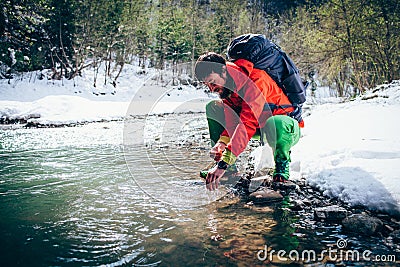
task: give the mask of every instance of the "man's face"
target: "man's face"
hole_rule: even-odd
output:
[[[216,93],[222,98],[226,98],[228,94],[229,90],[228,89],[224,87],[226,83],[226,70],[223,70],[221,74],[213,72],[206,77],[205,76],[204,83],[207,85],[211,92]]]

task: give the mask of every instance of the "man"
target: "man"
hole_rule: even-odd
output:
[[[290,102],[282,90],[265,71],[253,67],[253,63],[243,59],[239,59],[234,63],[228,62],[219,54],[209,52],[199,57],[196,63],[195,72],[197,78],[209,87],[211,92],[219,94],[221,100],[212,101],[206,105],[206,111],[212,146],[210,154],[217,163],[207,174],[206,181],[208,190],[215,190],[218,186],[220,178],[225,174],[227,168],[234,165],[237,158],[245,149],[250,139],[258,132],[261,136],[261,142],[267,141],[274,153],[275,167],[272,181],[281,183],[289,180],[290,148],[298,142],[300,135],[299,123],[288,115],[294,110]]]

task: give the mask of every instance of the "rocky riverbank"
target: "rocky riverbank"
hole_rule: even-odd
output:
[[[280,191],[285,196],[282,201],[266,203],[255,203],[249,199],[248,194],[243,192],[241,187],[233,189],[230,199],[237,197],[239,199],[234,205],[242,202],[243,207],[257,211],[261,209],[271,207],[290,214],[299,219],[292,226],[300,232],[297,236],[307,238],[307,234],[301,234],[302,229],[314,231],[322,235],[326,234],[326,230],[334,228],[337,236],[341,237],[339,242],[345,242],[345,247],[341,247],[337,243],[334,249],[339,249],[354,250],[363,248],[365,251],[370,250],[376,254],[377,252],[372,250],[379,247],[378,252],[395,260],[398,265],[400,258],[400,218],[387,214],[369,210],[365,207],[359,206],[352,206],[337,199],[330,198],[324,195],[319,191],[308,184],[306,177],[299,181],[295,181],[296,189],[289,191]],[[252,178],[257,182],[250,182],[250,191],[255,190],[260,183],[257,179],[258,176],[266,177],[265,173],[271,172],[271,170],[263,170],[256,173],[255,174],[248,171],[252,169],[250,165],[243,177]],[[339,259],[334,264],[346,265],[346,261]],[[387,264],[381,263],[384,266],[391,266],[396,263],[391,262]],[[368,262],[365,266],[374,265],[374,263]]]

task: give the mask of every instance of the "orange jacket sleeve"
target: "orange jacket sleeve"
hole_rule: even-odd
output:
[[[239,89],[239,94],[242,98],[241,105],[241,110],[238,117],[236,114],[236,124],[234,128],[232,133],[229,133],[230,137],[231,137],[227,147],[235,156],[237,156],[242,153],[245,149],[249,141],[259,127],[259,119],[263,110],[265,102],[265,99],[261,91],[257,86],[257,80],[253,81],[249,79],[248,80],[243,87]],[[228,129],[228,122],[232,117],[232,112],[228,113],[225,113],[228,131],[233,129]]]

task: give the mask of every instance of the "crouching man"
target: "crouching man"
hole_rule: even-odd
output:
[[[200,56],[196,63],[195,72],[197,79],[207,85],[211,92],[218,94],[221,100],[214,100],[207,104],[206,112],[212,147],[209,154],[217,163],[208,173],[206,177],[206,185],[209,190],[215,190],[218,186],[220,179],[228,170],[235,171],[235,162],[237,158],[245,149],[252,136],[259,134],[261,138],[261,143],[268,143],[274,152],[275,168],[273,174],[273,182],[286,183],[289,179],[290,149],[298,142],[300,135],[300,127],[304,124],[288,116],[294,109],[287,97],[282,90],[265,71],[253,67],[253,63],[243,59],[239,59],[233,63],[226,61],[224,57],[211,51]]]

